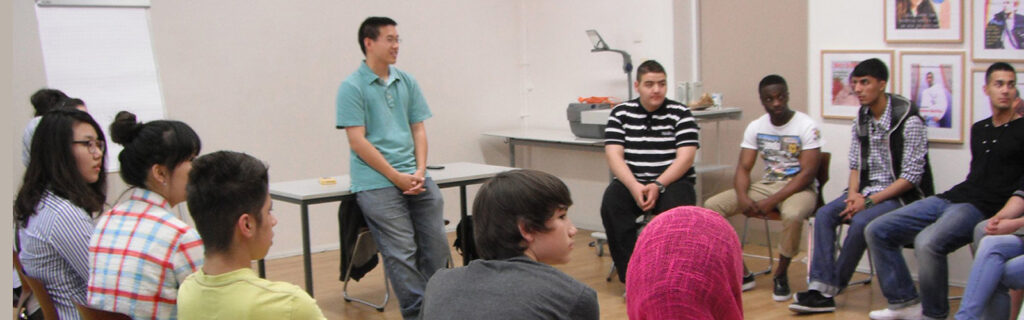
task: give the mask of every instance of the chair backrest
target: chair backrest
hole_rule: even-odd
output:
[[[94,308],[89,306],[76,303],[76,308],[82,320],[129,320],[133,319],[130,316],[120,313],[103,310]]]
[[[828,182],[829,178],[829,170],[831,155],[831,153],[827,152],[821,152],[819,158],[818,172],[816,178],[818,185],[818,192],[817,207],[821,207],[825,205],[823,194],[823,189],[824,185]]]
[[[39,280],[26,275],[19,259],[18,252],[13,250],[13,261],[14,269],[16,270],[23,285],[23,295],[26,291],[30,291],[35,297],[43,313],[44,318],[48,320],[53,319],[59,319],[59,316],[56,310],[54,302],[46,290],[44,284]]]

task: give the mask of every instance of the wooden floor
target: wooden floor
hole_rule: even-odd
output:
[[[327,319],[401,319],[397,301],[393,295],[383,312],[358,303],[346,303],[342,297],[342,283],[338,281],[339,269],[339,250],[313,254],[313,261],[315,298]],[[604,257],[597,257],[595,249],[587,247],[592,239],[589,231],[580,230],[576,238],[576,246],[570,263],[556,267],[597,290],[602,319],[627,319],[625,302],[623,297],[624,285],[616,280],[611,282],[605,280],[612,262],[606,250]],[[837,312],[799,317],[803,319],[866,319],[868,311],[886,307],[886,302],[875,282],[870,285],[851,287],[836,298]],[[766,275],[757,278],[757,287],[743,294],[744,312],[747,319],[776,319],[796,316],[786,308],[790,302],[775,302],[771,297],[771,277]],[[302,287],[303,279],[301,256],[296,256],[267,261],[267,277],[272,280],[292,282]],[[383,273],[377,268],[360,281],[350,283],[349,292],[354,296],[378,302],[383,296]],[[790,270],[790,284],[794,292],[805,290],[807,265],[802,262],[803,252],[795,258]],[[761,269],[766,265],[767,259],[748,257],[745,262],[753,269]],[[745,251],[750,254],[765,255],[767,248],[748,245]],[[951,296],[962,294],[962,288],[950,287]],[[951,301],[951,314],[958,308],[958,301]],[[457,265],[461,265],[461,256],[452,251]],[[864,278],[864,274],[856,274],[854,280]],[[449,234],[450,243],[454,240],[454,234]]]

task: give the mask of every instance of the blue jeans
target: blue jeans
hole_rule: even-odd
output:
[[[919,267],[918,271],[921,293],[922,313],[926,316],[934,318],[946,318],[949,310],[948,295],[948,267],[947,254],[971,242],[974,226],[984,218],[983,214],[973,205],[966,203],[953,203],[944,199],[933,196],[915,202],[876,219],[868,225],[865,232],[882,291],[887,299],[891,309],[898,309],[917,303],[919,297],[902,253],[904,246],[913,244]]]
[[[385,270],[398,299],[403,319],[418,319],[426,283],[435,272],[445,266],[450,255],[443,219],[443,198],[438,188],[431,178],[427,178],[424,184],[426,191],[416,195],[403,195],[401,191],[394,187],[362,191],[357,193],[357,202],[363,212],[371,232],[384,259]]]
[[[986,236],[982,239],[973,263],[967,286],[959,311],[955,315],[956,319],[1009,319],[1010,301],[1008,293],[1009,288],[1017,289],[1024,288],[1024,243],[1019,236],[1013,235]]]
[[[850,221],[847,235],[837,258],[835,258],[836,228],[844,223],[840,214],[846,207],[845,201],[847,197],[847,192],[836,199],[822,207],[816,212],[814,222],[813,251],[810,268],[810,283],[807,289],[816,290],[830,296],[836,295],[839,291],[847,286],[867,246],[864,236],[864,230],[867,225],[876,218],[902,206],[898,200],[892,199],[879,203],[866,210],[856,213]]]

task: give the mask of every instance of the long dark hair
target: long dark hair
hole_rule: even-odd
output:
[[[119,111],[110,127],[112,141],[124,146],[118,157],[121,166],[120,175],[125,182],[132,186],[142,188],[148,188],[145,184],[152,165],[160,164],[172,171],[181,163],[186,161],[198,154],[201,148],[201,143],[197,134],[186,124],[180,121],[160,120],[143,123],[137,121],[135,115],[126,111]]]
[[[89,183],[83,178],[72,150],[74,135],[73,126],[78,123],[88,123],[96,131],[98,140],[104,140],[105,136],[99,125],[88,113],[75,109],[65,109],[61,108],[45,113],[32,138],[29,164],[23,178],[23,182],[16,199],[14,207],[15,221],[22,227],[27,227],[28,221],[36,212],[36,207],[47,189],[60,197],[65,198],[92,215],[102,210],[106,196],[106,164],[102,161],[98,181]],[[104,160],[107,151],[103,149]]]

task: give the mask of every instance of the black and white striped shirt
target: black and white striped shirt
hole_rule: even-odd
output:
[[[605,131],[605,144],[623,145],[625,162],[637,180],[642,183],[649,183],[662,174],[676,158],[676,151],[679,147],[690,146],[699,147],[699,128],[690,110],[684,105],[678,102],[666,99],[660,107],[652,112],[647,112],[641,105],[638,98],[615,106],[610,115]],[[697,176],[692,166],[683,177],[693,182]]]

